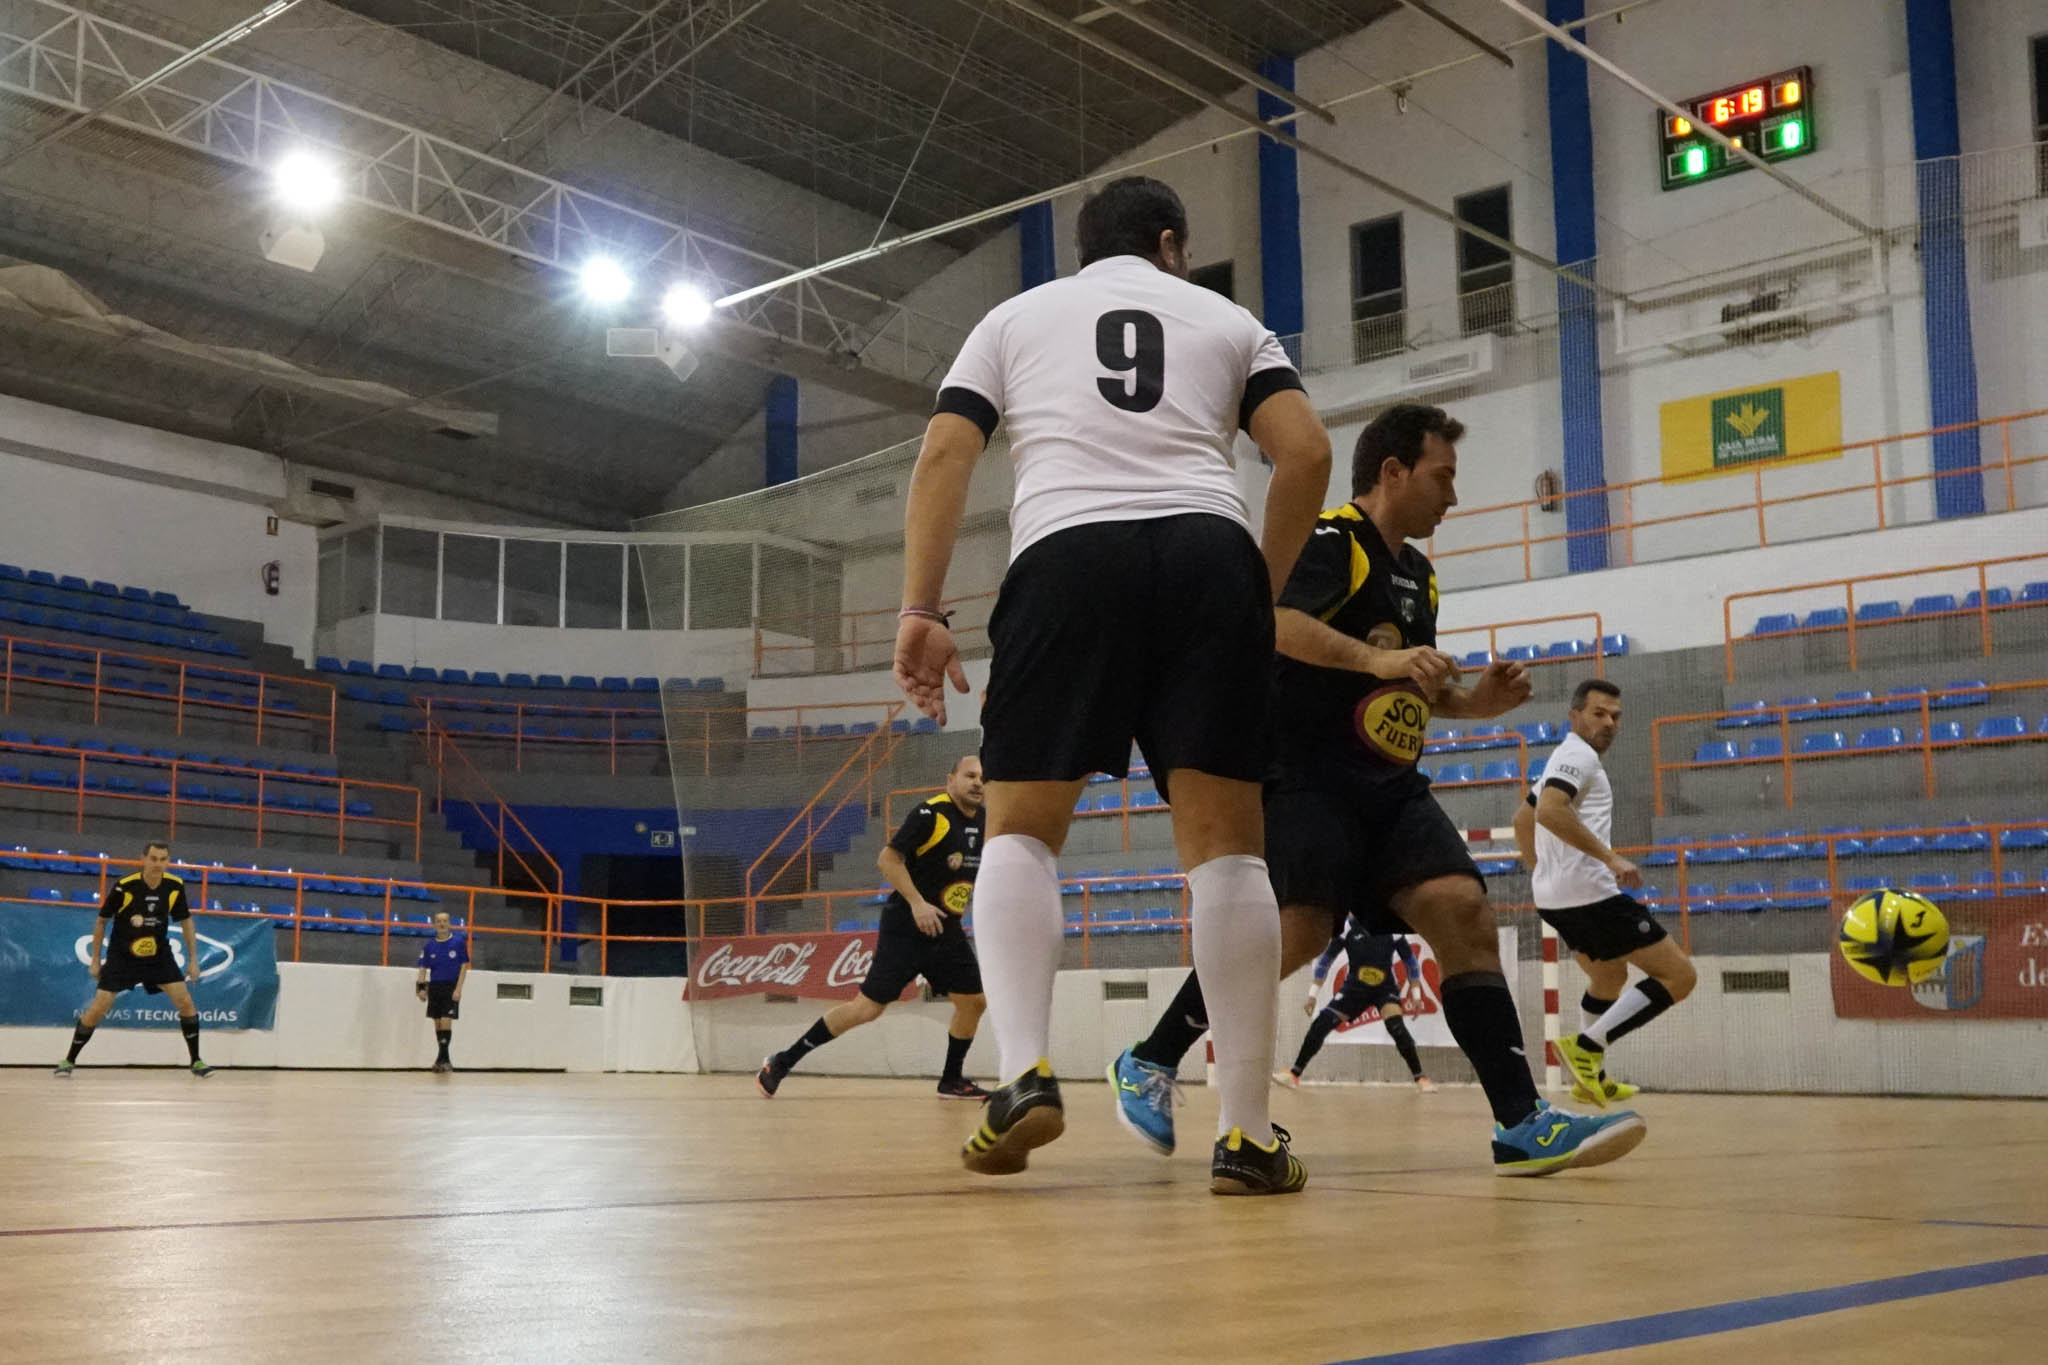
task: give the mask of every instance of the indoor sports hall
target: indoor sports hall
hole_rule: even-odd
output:
[[[2048,130],[2048,8],[2014,0],[0,0],[0,1361],[875,1361],[2028,1363],[2048,1357]],[[1458,1013],[1462,981],[1422,934],[1279,981],[1270,1115],[1309,1174],[1288,1198],[1218,1198],[1202,1163],[1244,1071],[1212,1038],[1128,1086],[1149,1030],[1206,1027],[1179,1007],[1200,937],[1166,787],[1143,750],[1080,783],[1057,866],[1060,937],[1047,1062],[1063,1087],[1064,1135],[1007,1176],[971,1169],[1020,1078],[997,1057],[1011,990],[974,887],[985,810],[983,718],[1030,441],[992,395],[939,598],[911,601],[919,450],[961,412],[949,376],[987,313],[1085,270],[1083,205],[1131,175],[1163,182],[1184,213],[1146,279],[1250,326],[1330,436],[1329,517],[1376,517],[1353,454],[1387,414],[1436,406],[1456,420],[1455,504],[1387,565],[1351,543],[1349,594],[1391,571],[1437,620],[1381,627],[1473,688],[1527,687],[1499,713],[1389,712],[1486,888],[1504,1003],[1554,1141],[1578,1113],[1639,1116],[1620,1159],[1509,1162],[1512,1123]],[[1181,352],[1122,311],[1095,320],[1074,429],[1155,403]],[[1288,488],[1233,387],[1241,428],[1209,433],[1253,536]],[[941,720],[896,684],[897,639],[942,617],[965,673]],[[1596,948],[1553,871],[1570,855],[1602,868],[1641,960]],[[1091,574],[1075,611],[1144,586]],[[1171,1156],[1132,1115],[1178,1125]]]

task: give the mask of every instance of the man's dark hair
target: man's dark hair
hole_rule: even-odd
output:
[[[1573,691],[1570,708],[1573,712],[1583,710],[1590,694],[1598,693],[1617,699],[1621,696],[1621,688],[1613,682],[1599,678],[1589,678],[1580,682]]]
[[[956,774],[960,771],[961,767],[967,760],[980,758],[978,753],[971,752],[958,756],[949,770],[949,775]]]
[[[1077,222],[1077,244],[1081,267],[1118,255],[1137,255],[1157,263],[1161,233],[1172,231],[1185,248],[1188,232],[1186,211],[1176,191],[1162,182],[1140,175],[1115,179],[1084,202]]]
[[[1361,431],[1355,445],[1352,469],[1352,494],[1357,497],[1377,486],[1385,459],[1392,457],[1412,471],[1423,455],[1425,436],[1434,433],[1453,445],[1465,435],[1465,426],[1438,407],[1401,402],[1383,412]]]
[[[146,857],[149,852],[160,848],[168,855],[170,851],[170,846],[168,842],[158,839],[154,839],[146,842],[143,851]]]

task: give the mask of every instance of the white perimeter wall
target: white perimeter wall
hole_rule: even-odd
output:
[[[462,1067],[572,1070],[691,1071],[698,1069],[688,1005],[681,999],[682,980],[662,977],[610,978],[472,970],[465,985],[460,1020],[455,1024],[454,1053]],[[275,1029],[264,1031],[210,1031],[201,1038],[204,1057],[223,1066],[363,1069],[416,1068],[432,1065],[435,1053],[432,1029],[414,992],[413,968],[282,963]],[[157,1064],[182,1060],[183,1042],[175,1029],[108,1029],[98,1031],[85,1058],[90,1065]],[[0,1028],[0,1065],[50,1062],[63,1057],[70,1028]],[[570,1005],[570,985],[601,987],[602,1006]],[[500,999],[500,983],[530,985],[531,1000]]]

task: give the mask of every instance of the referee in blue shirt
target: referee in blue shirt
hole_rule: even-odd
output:
[[[417,995],[426,1002],[426,1016],[434,1022],[438,1053],[433,1069],[436,1073],[453,1071],[449,1053],[452,1024],[459,1014],[459,1004],[470,965],[467,935],[454,934],[450,915],[444,911],[433,916],[434,937],[423,948],[418,962]]]

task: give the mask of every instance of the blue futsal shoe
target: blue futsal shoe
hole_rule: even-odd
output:
[[[1542,1176],[1566,1169],[1592,1167],[1615,1161],[1633,1150],[1648,1135],[1645,1123],[1633,1110],[1599,1115],[1583,1115],[1553,1108],[1540,1099],[1536,1111],[1511,1129],[1496,1125],[1492,1148],[1496,1175],[1513,1177]]]
[[[1179,1094],[1175,1073],[1134,1057],[1132,1049],[1126,1048],[1109,1066],[1107,1076],[1116,1105],[1119,1124],[1161,1155],[1171,1155],[1175,1149],[1173,1108]]]

